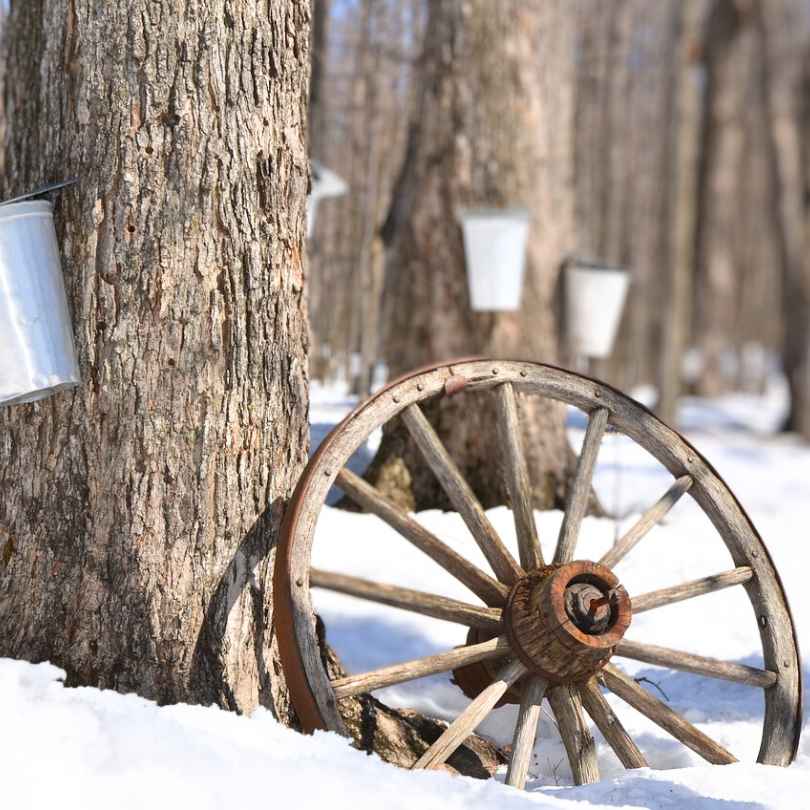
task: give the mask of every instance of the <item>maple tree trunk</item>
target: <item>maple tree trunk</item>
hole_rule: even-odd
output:
[[[756,89],[768,176],[767,188],[768,198],[767,213],[781,277],[783,336],[782,361],[790,392],[790,410],[784,427],[810,439],[810,266],[806,251],[810,238],[810,207],[807,190],[810,184],[810,76],[806,63],[781,65],[774,44],[773,22],[769,16],[767,7],[759,0],[751,6],[759,53]],[[776,77],[780,78],[783,92],[778,93]]]
[[[42,182],[76,176],[80,182],[58,201],[56,220],[83,381],[78,390],[0,413],[0,655],[54,663],[68,670],[68,682],[135,692],[162,702],[203,702],[243,710],[262,702],[286,723],[292,720],[272,634],[271,553],[285,505],[307,456],[307,327],[303,300],[305,209],[307,183],[306,102],[309,62],[309,5],[306,1],[188,0],[174,4],[135,0],[124,4],[87,0],[35,0],[12,4],[5,33],[7,134],[5,193],[23,192]]]
[[[383,318],[383,355],[393,376],[427,363],[461,356],[482,355],[554,362],[557,358],[556,327],[551,304],[561,263],[574,246],[573,166],[572,142],[574,56],[573,43],[574,18],[565,2],[528,4],[514,0],[499,2],[450,0],[430,5],[421,65],[420,87],[404,161],[381,237],[387,249]],[[475,313],[470,308],[462,236],[456,212],[462,206],[525,206],[532,214],[521,310],[516,313]],[[493,398],[460,395],[429,405],[426,410],[456,462],[485,507],[507,502],[496,460]],[[538,509],[562,505],[572,459],[565,438],[562,408],[547,402],[522,400],[534,501]],[[387,433],[367,475],[384,493],[411,508],[449,507],[443,493],[402,430],[395,424]]]
[[[6,104],[12,124],[6,149],[9,193],[23,191],[44,180],[76,175],[81,183],[62,197],[56,217],[83,381],[77,391],[0,413],[0,656],[50,661],[66,669],[69,683],[132,691],[162,703],[199,702],[247,712],[260,703],[288,726],[296,722],[277,652],[273,627],[272,565],[281,517],[307,456],[307,322],[304,308],[307,83],[309,74],[309,7],[305,0],[273,0],[261,9],[253,2],[189,0],[173,13],[149,0],[135,0],[126,8],[100,2],[60,0],[13,8],[8,23]],[[441,732],[442,725],[363,696],[344,707],[356,744],[398,764],[411,764]],[[486,777],[504,760],[493,746],[474,738],[454,762],[465,773]]]

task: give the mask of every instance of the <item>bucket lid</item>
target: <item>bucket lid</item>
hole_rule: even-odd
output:
[[[27,193],[4,201],[0,201],[0,207],[6,205],[20,202],[44,195],[70,186],[78,182],[78,178],[72,178],[67,180],[55,182],[47,184]]]

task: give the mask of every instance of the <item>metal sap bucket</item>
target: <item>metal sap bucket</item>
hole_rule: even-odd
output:
[[[31,402],[44,398],[62,389],[77,386],[80,380],[53,218],[53,207],[48,200],[23,199],[0,204],[0,407]],[[45,192],[41,189],[28,197]]]
[[[494,209],[490,208],[468,208],[457,211],[457,217],[462,226],[471,307],[473,311],[515,311],[519,309],[526,263],[525,259],[530,217],[530,212],[523,208]]]
[[[347,183],[335,173],[316,161],[312,161],[312,187],[311,192],[307,199],[307,234],[310,238],[313,234],[317,209],[319,201],[324,198],[342,196],[348,191],[349,187]]]
[[[565,290],[566,318],[571,348],[577,355],[593,358],[607,358],[611,353],[617,334],[630,280],[629,274],[624,268],[608,266],[581,260],[575,260],[567,265]]]

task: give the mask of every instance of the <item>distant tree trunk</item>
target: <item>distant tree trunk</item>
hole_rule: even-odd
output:
[[[393,375],[426,363],[459,356],[484,355],[554,361],[556,356],[553,292],[561,262],[574,247],[572,124],[574,64],[573,43],[574,16],[567,2],[539,3],[450,0],[430,4],[421,69],[421,90],[405,159],[382,234],[387,250],[384,357]],[[470,310],[461,230],[455,217],[460,206],[528,206],[532,219],[521,311],[515,314],[478,314]],[[461,395],[429,406],[429,415],[472,488],[486,507],[507,502],[498,471],[491,398]],[[570,465],[561,407],[523,400],[535,505],[543,509],[561,505]],[[447,500],[400,427],[388,431],[368,475],[385,493],[412,508],[448,507]]]
[[[323,98],[328,54],[328,40],[331,0],[312,0],[312,34],[310,87],[308,112],[309,132],[309,150],[312,157],[320,159],[326,130],[325,111]]]
[[[796,294],[790,301],[786,317],[785,354],[791,393],[791,408],[787,427],[797,432],[805,439],[810,440],[810,49],[805,49],[796,104],[796,122],[799,145],[800,172],[798,178],[800,186],[798,203],[801,213],[801,257],[796,271],[798,278],[791,288]]]
[[[742,178],[739,173],[744,136],[741,119],[748,87],[746,42],[742,36],[743,18],[734,0],[718,0],[712,5],[707,18],[704,50],[705,76],[698,168],[696,234],[696,263],[698,276],[695,283],[696,339],[702,354],[702,368],[696,381],[698,393],[707,396],[715,396],[727,390],[735,379],[726,366],[733,347],[735,319],[738,302],[737,290],[740,283],[740,269],[737,264],[736,241],[741,209],[739,202]]]
[[[51,662],[67,669],[68,682],[135,692],[161,702],[198,701],[246,711],[261,702],[285,722],[293,722],[272,632],[271,554],[281,516],[307,455],[307,322],[303,304],[305,205],[308,169],[305,134],[309,49],[309,3],[304,0],[187,0],[182,4],[88,0],[14,1],[6,25],[6,192],[23,192],[43,181],[75,176],[81,181],[57,205],[57,223],[83,381],[78,391],[0,412],[0,655]]]
[[[770,26],[775,24],[766,12],[770,10],[759,0],[753,4],[755,26],[759,44],[757,88],[768,173],[768,210],[781,276],[784,333],[782,359],[790,391],[790,410],[784,428],[798,432],[810,440],[810,258],[806,255],[810,242],[810,108],[810,68],[806,49],[804,64],[784,82],[789,90],[783,99],[785,114],[776,96],[772,73],[778,55],[771,44]]]
[[[704,18],[707,4],[706,0],[683,0],[680,12],[678,68],[678,100],[674,125],[676,129],[676,157],[671,185],[674,201],[672,209],[673,222],[672,257],[670,269],[668,305],[664,317],[665,321],[659,384],[660,392],[658,411],[661,418],[671,424],[675,424],[677,403],[681,390],[683,357],[690,338],[692,289],[695,261],[696,235],[697,187],[704,71],[703,56]]]

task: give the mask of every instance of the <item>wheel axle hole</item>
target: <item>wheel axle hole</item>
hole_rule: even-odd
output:
[[[614,622],[615,618],[614,594],[608,589],[597,585],[592,582],[574,582],[565,589],[565,609],[568,616],[578,629],[589,635],[598,635],[607,631]]]

